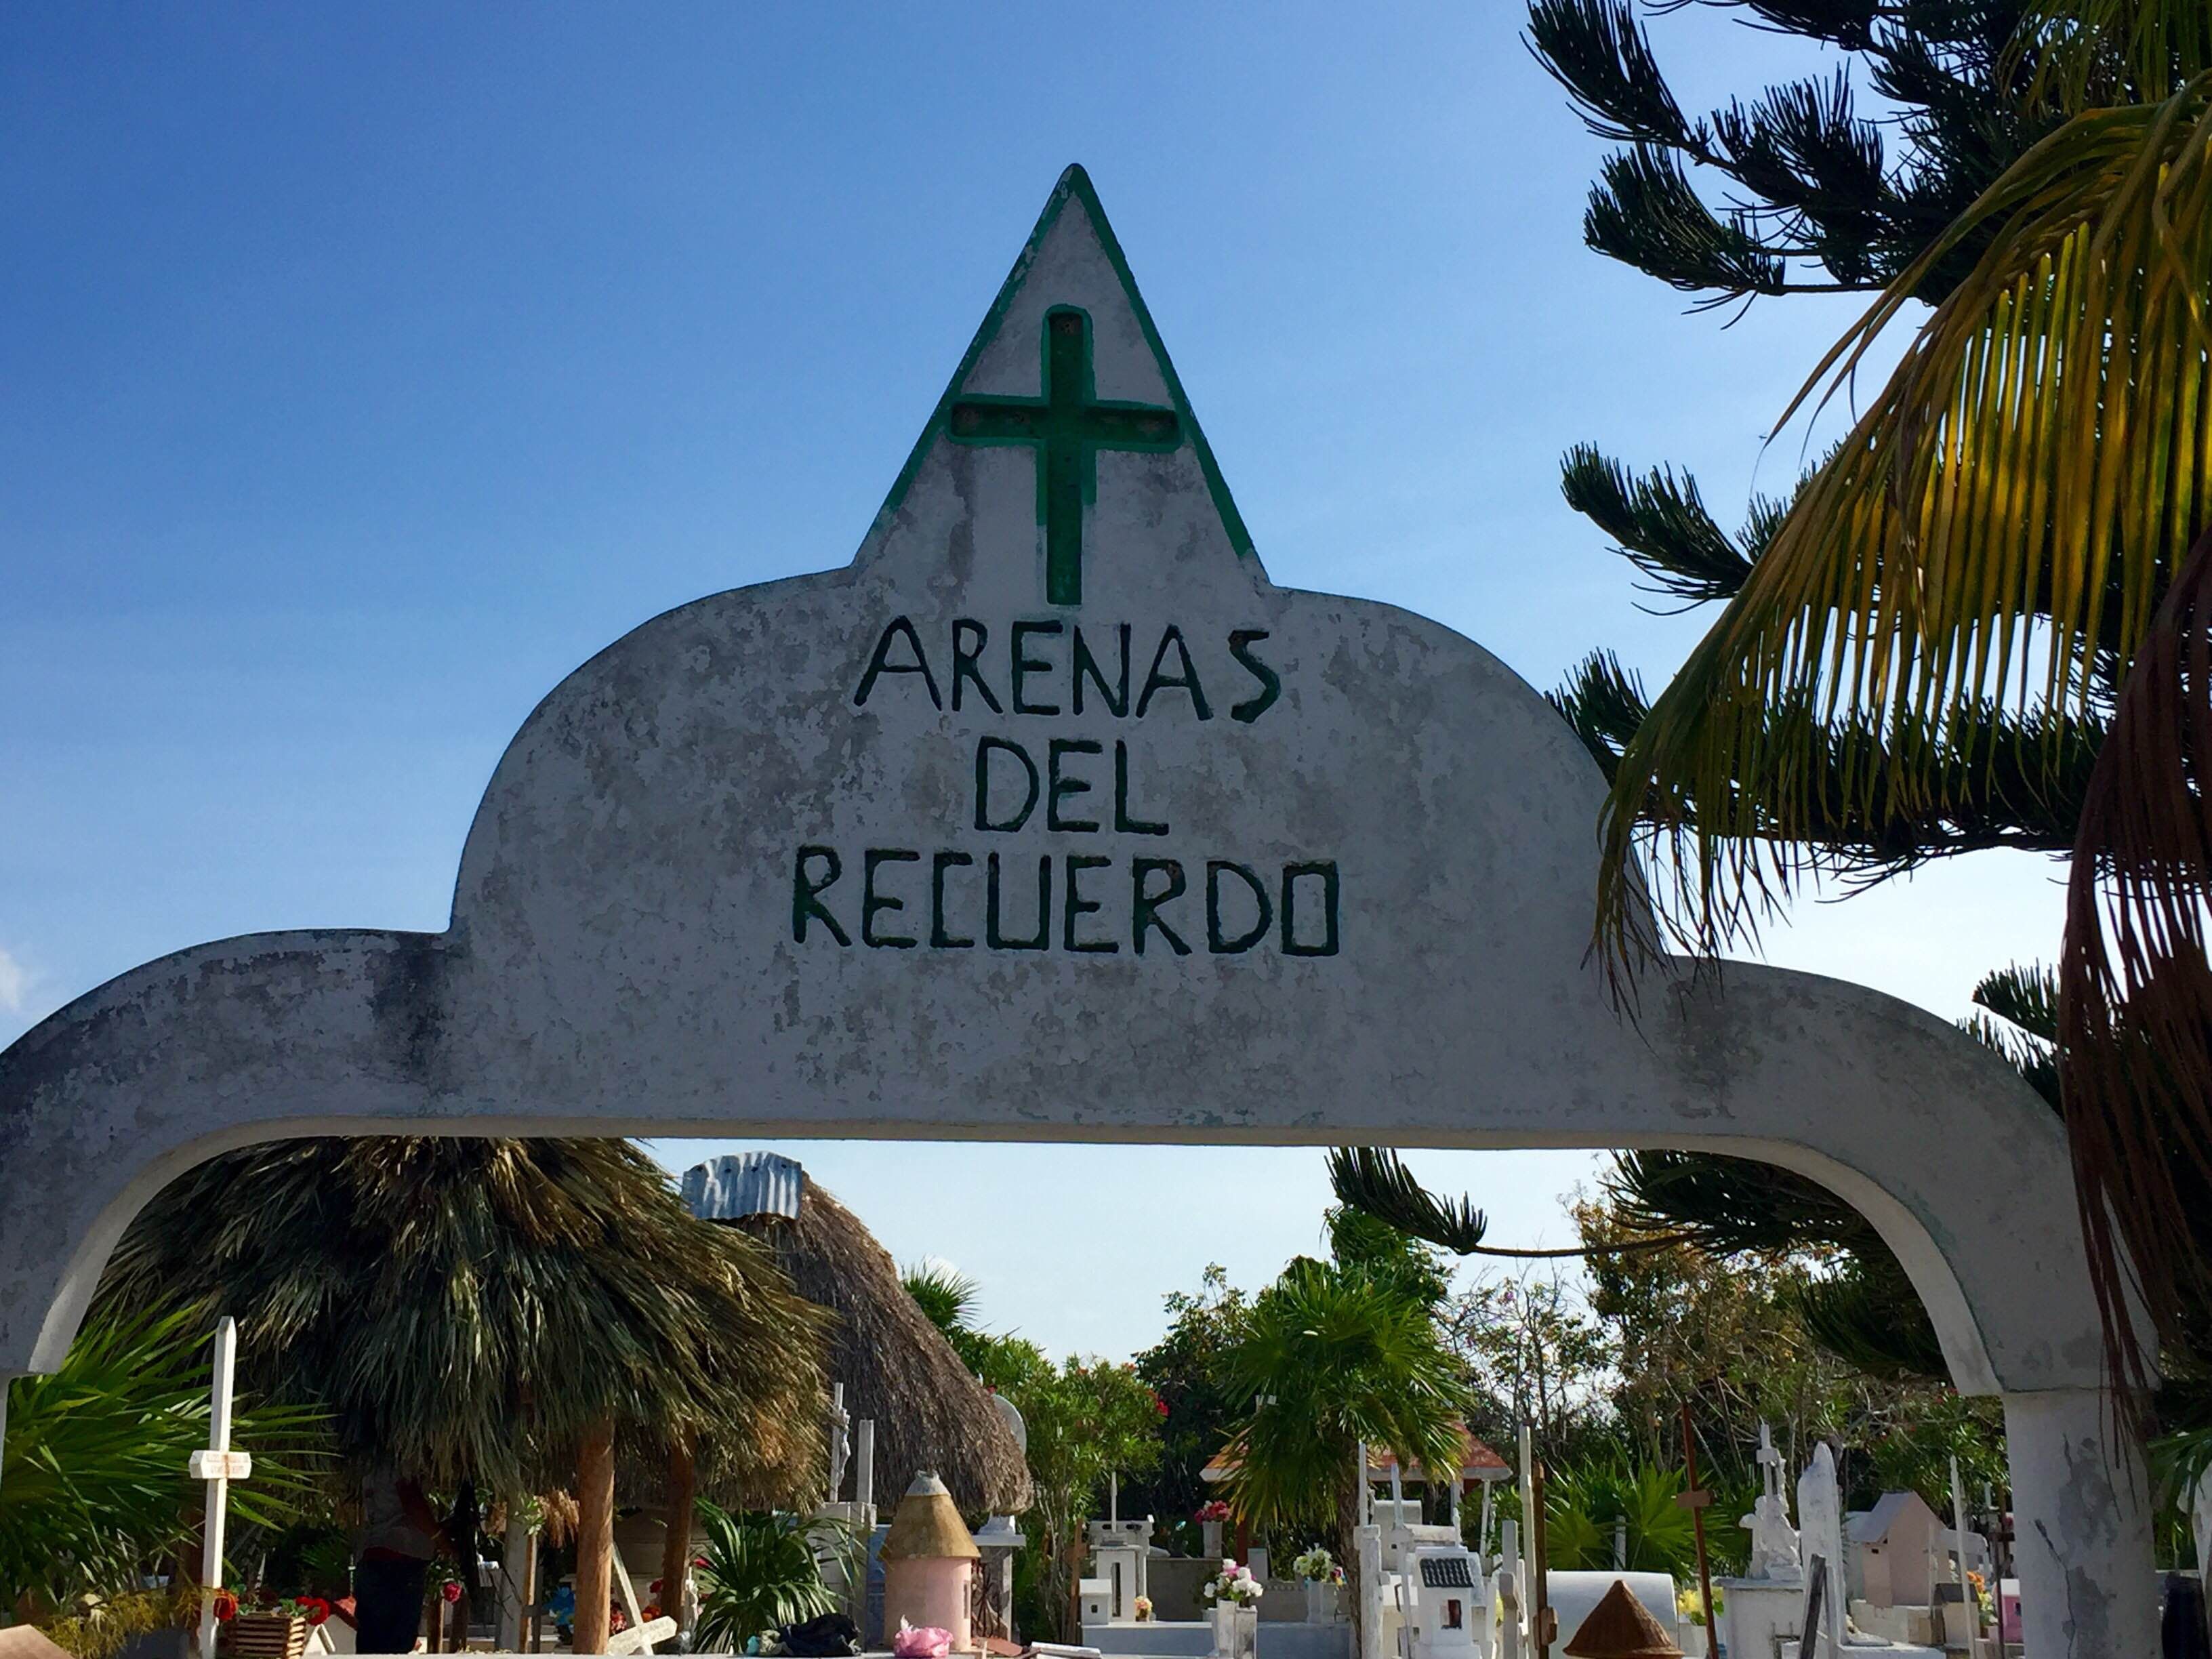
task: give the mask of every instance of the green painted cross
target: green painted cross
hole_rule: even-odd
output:
[[[1174,409],[1096,398],[1089,317],[1079,310],[1062,308],[1048,313],[1042,327],[1042,397],[1036,398],[979,395],[955,401],[949,413],[949,434],[955,441],[981,445],[1027,445],[1036,452],[1038,516],[1046,538],[1046,598],[1051,605],[1076,605],[1082,600],[1082,538],[1085,506],[1097,497],[1096,454],[1101,449],[1162,453],[1175,450],[1182,438],[1179,416]]]

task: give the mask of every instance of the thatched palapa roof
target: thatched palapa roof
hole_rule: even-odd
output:
[[[700,1202],[707,1192],[752,1189],[761,1173],[742,1166],[734,1184],[730,1169],[688,1173],[684,1188],[701,1212],[726,1218],[769,1247],[800,1294],[837,1316],[830,1346],[827,1376],[845,1387],[845,1404],[854,1421],[875,1420],[874,1488],[879,1509],[890,1509],[924,1471],[939,1474],[961,1510],[969,1514],[1019,1513],[1030,1504],[1030,1487],[1026,1462],[987,1390],[912,1299],[891,1257],[856,1217],[821,1187],[802,1178],[796,1185],[774,1182],[779,1212],[729,1215],[745,1206]],[[748,1168],[756,1159],[729,1161]]]

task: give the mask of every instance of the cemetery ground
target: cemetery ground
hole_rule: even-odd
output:
[[[1290,1659],[1517,1654],[1546,1607],[1565,1642],[1620,1578],[1685,1652],[1705,1651],[1705,1594],[1747,1653],[1802,1625],[1812,1577],[1832,1575],[1829,1608],[1898,1652],[2000,1654],[2011,1522],[2002,1413],[1950,1388],[1931,1338],[1870,1286],[1897,1273],[1863,1237],[1742,1237],[1748,1217],[1695,1189],[1762,1173],[1676,1155],[1621,1155],[1571,1205],[1578,1256],[1511,1256],[1468,1200],[1429,1194],[1393,1154],[1333,1155],[1337,1203],[1313,1218],[1315,1248],[1266,1284],[1231,1284],[1193,1225],[1188,1279],[1161,1291],[1158,1338],[1129,1357],[1060,1356],[977,1322],[975,1282],[934,1261],[896,1267],[863,1223],[788,1158],[762,1152],[699,1164],[676,1182],[619,1142],[283,1142],[219,1156],[158,1194],[122,1240],[85,1328],[56,1375],[15,1384],[0,1488],[0,1560],[10,1617],[87,1659],[179,1653],[203,1631],[226,1654],[362,1650],[365,1573],[397,1540],[423,1646],[434,1650],[842,1650],[892,1648],[903,1617],[966,1651],[1055,1641],[1129,1656],[1224,1652],[1216,1610],[1252,1597],[1257,1646]],[[1067,1254],[1070,1297],[1119,1270],[1112,1237],[1035,1241]],[[2195,1546],[2178,1493],[2166,1492],[2160,1533],[2165,1565],[2189,1566]],[[1428,1573],[1462,1591],[1445,1629]],[[938,1554],[908,1559],[894,1542],[905,1526]],[[947,1211],[944,1259],[975,1235]],[[916,1586],[941,1554],[957,1586]]]

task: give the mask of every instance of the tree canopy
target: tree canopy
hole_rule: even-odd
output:
[[[800,1297],[751,1239],[692,1218],[657,1164],[621,1140],[386,1138],[285,1140],[225,1154],[194,1168],[160,1193],[127,1230],[102,1282],[101,1305],[121,1311],[193,1306],[239,1319],[240,1376],[263,1396],[325,1410],[341,1451],[356,1464],[383,1463],[449,1490],[465,1480],[508,1498],[568,1484],[582,1437],[605,1422],[646,1446],[692,1439],[741,1486],[788,1498],[817,1480],[826,1315]]]

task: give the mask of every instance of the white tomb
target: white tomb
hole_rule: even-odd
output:
[[[1151,1516],[1134,1520],[1094,1520],[1087,1523],[1087,1536],[1093,1563],[1091,1571],[1084,1582],[1084,1594],[1088,1598],[1095,1583],[1104,1591],[1105,1622],[1135,1621],[1137,1599],[1149,1596],[1148,1564],[1155,1524]]]

